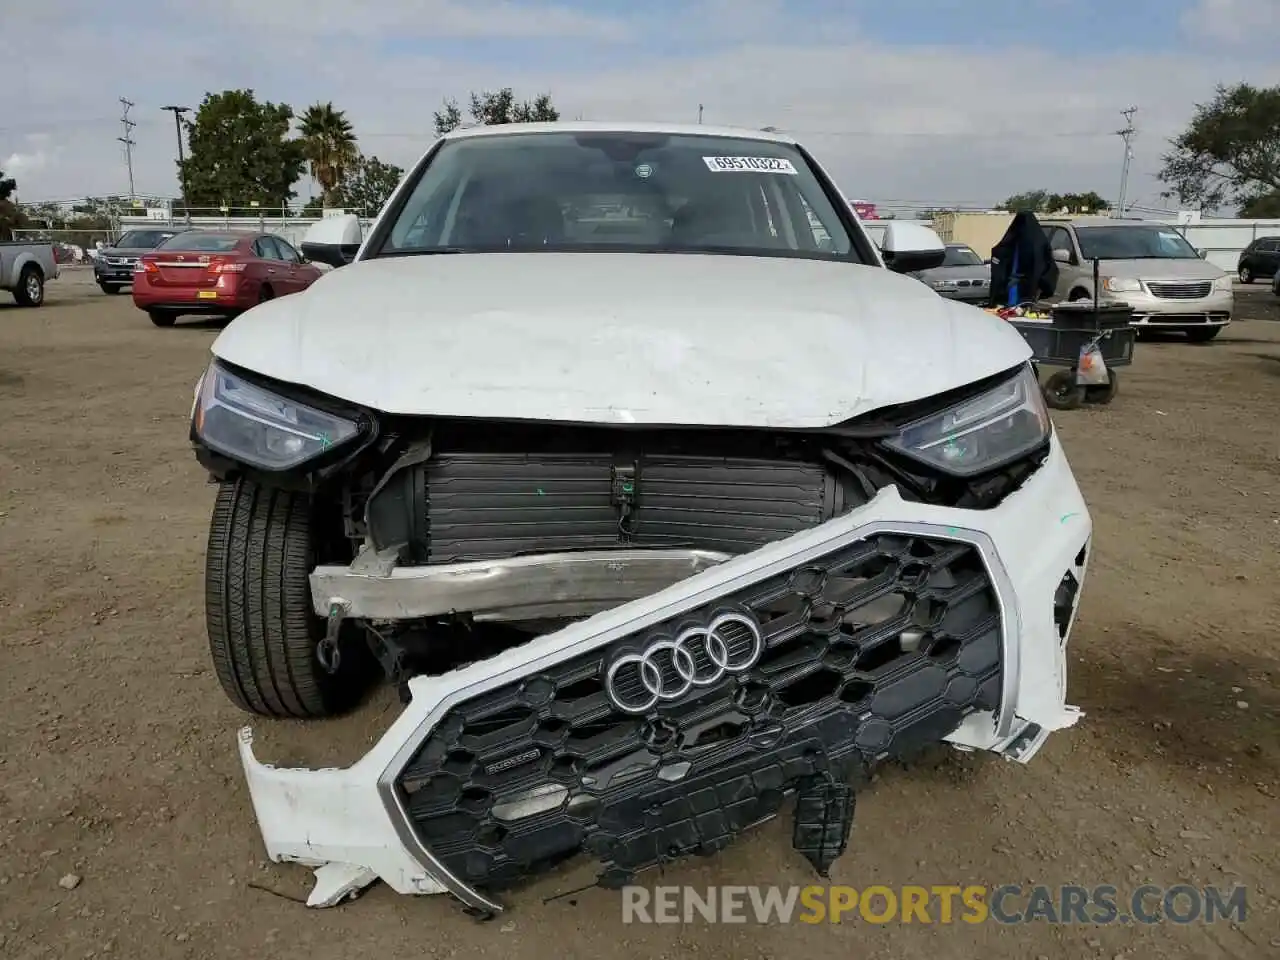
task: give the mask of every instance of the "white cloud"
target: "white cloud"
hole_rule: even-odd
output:
[[[1280,83],[1280,62],[1226,57],[1201,45],[1160,54],[1109,54],[1024,48],[989,52],[959,47],[893,47],[859,38],[847,20],[820,43],[787,28],[779,0],[708,0],[671,23],[614,20],[551,4],[537,11],[474,0],[389,0],[361,7],[329,0],[228,0],[212,23],[206,11],[170,6],[166,16],[152,16],[143,0],[131,11],[128,27],[87,21],[104,8],[71,0],[45,0],[41,21],[56,32],[59,69],[47,70],[47,49],[12,47],[8,71],[34,80],[26,114],[0,120],[0,155],[41,153],[25,134],[54,134],[60,150],[44,149],[45,166],[20,171],[19,188],[25,200],[124,192],[128,182],[119,147],[118,96],[134,99],[134,180],[142,193],[175,191],[173,119],[158,108],[174,101],[196,106],[204,91],[248,85],[262,98],[295,105],[331,100],[349,113],[365,151],[407,166],[431,141],[432,114],[443,98],[510,84],[523,97],[549,90],[566,118],[693,121],[704,103],[706,121],[795,131],[852,196],[937,202],[985,202],[1030,188],[1116,192],[1121,169],[1120,110],[1134,103],[1140,107],[1130,196],[1149,201],[1160,191],[1153,177],[1166,143],[1219,82]],[[456,53],[444,56],[408,55],[416,37],[457,38]],[[255,11],[255,29],[230,42],[218,23],[237,23],[236,4]],[[1252,9],[1273,8],[1277,0],[1248,0]],[[681,53],[660,53],[662,37]]]
[[[49,158],[42,150],[32,153],[24,153],[16,152],[12,153],[4,159],[0,169],[4,170],[7,176],[27,176],[46,167]]]
[[[1196,4],[1181,17],[1181,25],[1191,39],[1210,40],[1241,46],[1259,46],[1274,50],[1276,45],[1276,30],[1280,25],[1280,0],[1197,0]]]
[[[550,3],[528,6],[504,0],[390,0],[354,6],[348,0],[224,0],[219,9],[233,21],[242,18],[259,29],[279,29],[294,37],[301,35],[354,38],[525,38],[558,37],[615,40],[625,40],[631,32],[623,22]],[[200,8],[189,13],[196,19],[204,19],[207,10]]]

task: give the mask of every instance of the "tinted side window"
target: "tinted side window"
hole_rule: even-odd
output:
[[[278,260],[284,259],[280,254],[273,237],[265,236],[259,238],[256,244],[262,251],[260,255],[267,259]]]
[[[1061,227],[1053,227],[1049,232],[1048,238],[1051,249],[1058,250],[1066,250],[1070,252],[1074,252],[1074,245],[1070,236],[1067,230]]]
[[[300,262],[301,258],[297,251],[285,240],[277,236],[270,237],[278,251],[281,258],[287,262],[296,263]]]

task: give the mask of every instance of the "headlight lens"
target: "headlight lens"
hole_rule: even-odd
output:
[[[906,426],[899,435],[885,442],[890,448],[955,476],[966,477],[999,467],[1031,451],[1045,441],[1051,429],[1050,420],[1035,372],[1028,365],[1021,373],[979,396]]]
[[[193,419],[196,435],[210,448],[243,462],[266,470],[279,471],[291,469],[356,436],[361,431],[357,423],[283,397],[250,383],[214,362],[198,383]]]
[[[1103,277],[1102,284],[1105,290],[1118,293],[1125,292],[1140,292],[1142,288],[1141,282],[1137,279],[1132,278],[1112,277]]]
[[[957,289],[957,283],[953,280],[936,280],[932,282],[933,288],[938,290],[951,289]]]
[[[1221,277],[1217,278],[1214,282],[1215,289],[1221,291],[1229,291],[1233,289],[1233,279],[1230,274],[1225,274]]]

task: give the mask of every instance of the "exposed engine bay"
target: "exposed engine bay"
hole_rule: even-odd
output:
[[[273,804],[305,804],[292,778],[339,772],[277,771],[256,761],[247,738],[241,752],[269,847],[279,859],[365,865],[320,875],[315,901],[331,902],[377,875],[421,893],[447,889],[482,914],[499,909],[492,893],[584,852],[600,862],[599,882],[614,886],[675,856],[713,852],[796,796],[794,846],[823,875],[848,844],[857,782],[875,765],[946,741],[1029,760],[1048,734],[1077,717],[1062,701],[1061,671],[1044,709],[1013,712],[1021,679],[1016,592],[984,526],[1007,524],[1005,504],[1042,473],[1057,448],[1032,403],[1029,376],[1024,369],[824,430],[636,427],[370,416],[346,409],[349,445],[270,478],[198,441],[197,454],[221,485],[218,508],[259,517],[260,508],[234,505],[245,496],[278,511],[282,496],[309,519],[301,549],[312,641],[324,682],[349,693],[356,662],[375,660],[398,689],[407,712],[363,764],[386,763],[371,784],[398,840],[396,850],[315,857],[314,843],[271,840],[266,823],[292,829]],[[1087,528],[1055,548],[1056,576],[1036,587],[1059,662],[1087,560]],[[214,652],[225,688],[251,709],[283,716],[295,709],[266,686]],[[910,433],[968,406],[978,410],[981,429],[952,434],[943,445]],[[213,373],[237,389],[303,398],[296,389],[223,367]],[[217,585],[237,542],[235,531],[221,548],[211,539],[211,582]],[[419,879],[369,864],[408,856],[429,866]],[[211,612],[211,635],[237,613],[224,602]],[[328,402],[306,396],[308,415],[321,418]],[[207,438],[224,428],[196,417]]]
[[[340,493],[351,568],[341,546],[310,577],[317,614],[363,622],[369,643],[390,679],[401,684],[416,673],[439,673],[647,594],[718,563],[826,522],[868,502],[879,491],[892,485],[908,500],[973,509],[992,508],[1019,485],[1046,457],[1048,444],[977,478],[959,479],[895,454],[881,442],[906,424],[959,399],[952,395],[877,414],[876,421],[814,432],[682,428],[646,429],[490,421],[388,422],[378,443],[327,488]],[[384,603],[349,574],[419,574],[414,600]],[[466,592],[458,566],[469,564],[489,588]],[[434,570],[448,571],[449,585],[437,593],[426,587]],[[979,395],[991,385],[983,381],[964,392]],[[334,598],[349,604],[334,610]]]

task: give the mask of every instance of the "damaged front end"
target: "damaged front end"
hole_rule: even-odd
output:
[[[612,885],[673,857],[716,851],[748,827],[775,816],[788,794],[796,794],[796,848],[823,872],[844,849],[854,809],[848,783],[871,764],[944,739],[964,748],[992,750],[1026,762],[1052,730],[1071,725],[1079,714],[1065,703],[1065,646],[1087,560],[1089,518],[1055,440],[1042,469],[995,510],[968,512],[906,501],[891,487],[838,518],[732,558],[650,594],[448,673],[410,678],[408,707],[368,755],[350,768],[313,771],[280,769],[256,761],[247,729],[241,733],[241,755],[270,857],[319,867],[312,905],[330,905],[378,877],[403,894],[448,892],[482,914],[500,909],[493,893],[547,866],[584,853],[602,862],[601,883]],[[388,595],[408,596],[393,571],[346,574],[369,580],[349,609],[352,615],[387,616]],[[458,589],[471,591],[486,579],[482,562],[459,572]],[[321,567],[315,575],[318,606],[335,578]],[[495,563],[491,575],[500,581],[511,569]]]
[[[1027,762],[1053,731],[1073,724],[1080,714],[1066,703],[1066,647],[1087,565],[1091,521],[1028,370],[1016,370],[960,391],[821,432],[593,427],[537,424],[349,420],[355,440],[313,473],[312,502],[335,504],[343,521],[308,547],[311,618],[328,624],[316,658],[336,664],[342,643],[362,636],[401,691],[405,709],[369,753],[347,769],[280,769],[257,760],[248,728],[240,732],[241,757],[269,856],[318,868],[311,905],[330,906],[379,878],[403,894],[451,893],[479,915],[497,913],[499,892],[558,863],[584,854],[599,863],[599,882],[610,887],[674,858],[715,852],[795,798],[793,846],[823,875],[848,844],[856,790],[871,766],[941,742]],[[200,456],[220,480],[240,475],[223,460],[230,443]]]

